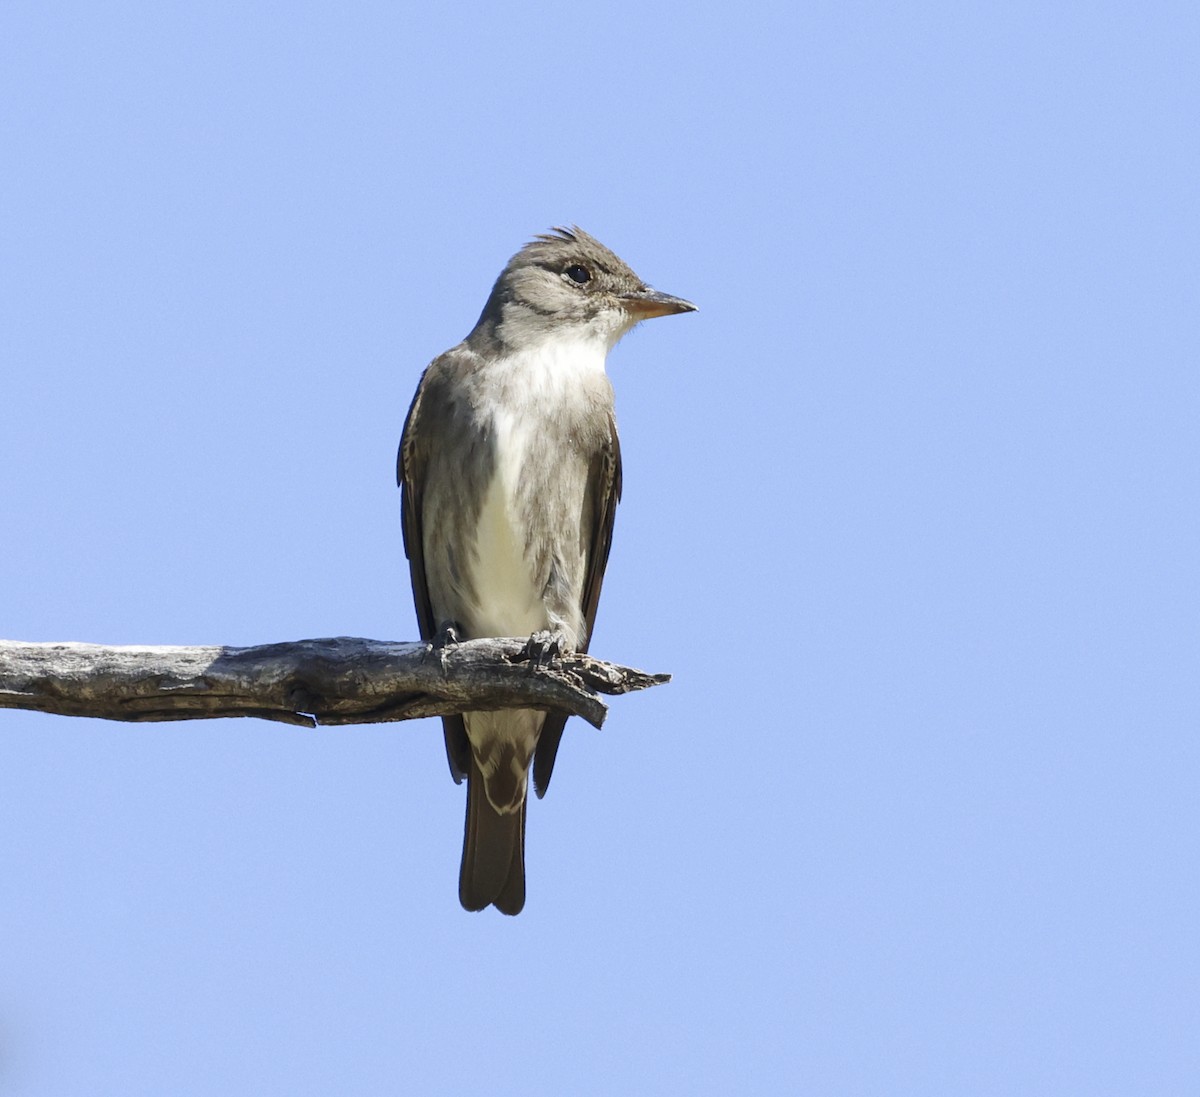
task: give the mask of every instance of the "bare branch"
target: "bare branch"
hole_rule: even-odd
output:
[[[0,641],[0,707],[135,722],[250,716],[308,726],[382,722],[503,708],[534,708],[568,712],[600,728],[608,710],[596,693],[619,694],[667,682],[670,675],[647,673],[577,654],[558,656],[550,666],[537,666],[525,658],[525,639],[476,639],[435,651],[427,644],[340,637],[245,647],[108,646],[79,643],[35,643]]]

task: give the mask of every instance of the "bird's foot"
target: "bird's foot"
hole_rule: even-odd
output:
[[[443,621],[431,640],[431,650],[444,671],[446,663],[446,654],[448,649],[459,644],[458,626],[456,622],[450,621]]]
[[[529,662],[531,667],[545,668],[553,664],[557,657],[569,649],[567,634],[561,630],[546,629],[537,631],[531,635],[522,654]]]

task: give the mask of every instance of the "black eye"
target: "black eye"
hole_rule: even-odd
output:
[[[590,272],[583,266],[577,264],[567,268],[566,273],[569,278],[577,284],[582,285],[590,281],[591,277]]]

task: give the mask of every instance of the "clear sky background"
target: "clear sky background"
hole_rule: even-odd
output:
[[[780,1093],[837,1094],[1194,1094],[1200,1084],[1200,729],[1197,486],[1200,324],[1200,17],[1194,4],[522,4],[5,2],[0,10],[0,635],[10,639],[237,645],[331,635],[416,638],[392,462],[420,369],[469,331],[503,262],[535,232],[577,221],[660,288],[696,300],[702,312],[645,324],[612,354],[626,486],[593,650],[676,678],[671,686],[615,701],[605,731],[570,725],[549,797],[530,807],[526,913],[466,915],[455,895],[465,792],[450,781],[437,722],[309,731],[249,720],[132,726],[0,711],[0,1092],[31,1095]]]

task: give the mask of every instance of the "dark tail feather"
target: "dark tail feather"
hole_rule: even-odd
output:
[[[520,912],[525,902],[524,845],[526,805],[523,801],[520,810],[511,814],[497,813],[487,798],[482,774],[472,752],[470,763],[463,855],[460,876],[460,901],[465,910],[476,911],[493,904],[505,914],[514,915]]]
[[[549,713],[544,721],[535,751],[533,770],[535,792],[540,799],[547,791],[567,717],[556,713]]]

